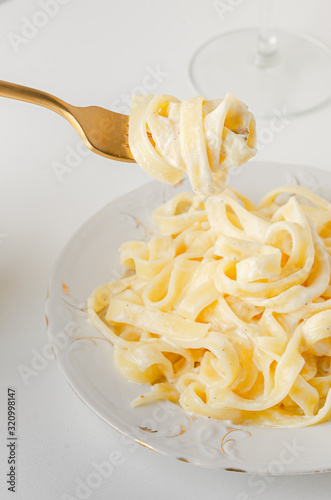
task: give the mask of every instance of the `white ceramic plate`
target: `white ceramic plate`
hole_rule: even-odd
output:
[[[88,324],[85,307],[88,296],[96,286],[121,276],[122,271],[119,261],[118,247],[126,240],[148,238],[152,229],[151,214],[154,209],[179,191],[190,189],[187,180],[175,188],[154,181],[110,203],[83,225],[68,243],[57,262],[51,278],[46,306],[49,339],[54,350],[59,367],[74,391],[99,417],[124,434],[123,444],[129,447],[135,446],[133,440],[154,450],[174,457],[181,460],[210,468],[232,470],[261,474],[285,474],[308,473],[331,470],[331,422],[301,429],[272,429],[253,427],[234,426],[227,422],[189,415],[170,401],[132,409],[129,403],[147,388],[129,382],[117,372],[113,365],[112,348],[96,329]],[[312,168],[261,162],[251,162],[246,166],[234,169],[230,173],[229,180],[232,185],[256,202],[270,189],[287,184],[301,184],[331,200],[331,173]],[[81,337],[98,337],[99,339],[85,339]]]

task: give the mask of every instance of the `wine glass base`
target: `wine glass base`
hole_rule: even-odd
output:
[[[295,115],[311,111],[325,104],[331,97],[331,50],[325,45],[313,37],[280,30],[275,30],[278,40],[278,55],[272,63],[271,67],[259,67],[257,63],[256,48],[258,33],[257,29],[247,29],[224,34],[210,40],[197,50],[190,63],[190,78],[195,91],[209,99],[218,98],[230,91],[239,99],[247,103],[255,116],[263,118],[271,117],[278,113],[289,115]]]

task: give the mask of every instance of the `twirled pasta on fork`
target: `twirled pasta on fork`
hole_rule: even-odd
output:
[[[129,143],[132,154],[139,165],[154,177],[164,183],[175,184],[187,173],[194,192],[210,196],[220,193],[224,188],[230,166],[241,166],[256,154],[256,126],[254,117],[245,104],[228,93],[224,99],[206,101],[202,95],[182,102],[170,95],[145,95],[132,97],[129,125]]]

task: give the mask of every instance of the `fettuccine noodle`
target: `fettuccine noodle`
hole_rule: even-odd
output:
[[[129,143],[132,154],[139,165],[157,179],[164,183],[175,184],[187,173],[193,189],[196,193],[210,196],[218,194],[223,190],[228,174],[229,167],[242,165],[256,154],[256,130],[255,119],[245,104],[235,98],[232,94],[228,93],[225,98],[220,100],[206,101],[200,96],[181,102],[170,95],[145,95],[132,97],[129,127]]]
[[[121,263],[129,270],[125,278],[103,285],[94,291],[88,301],[89,320],[113,343],[116,368],[130,381],[151,384],[151,389],[133,402],[135,406],[163,399],[178,403],[188,412],[240,423],[282,427],[298,427],[312,425],[331,418],[331,301],[330,268],[331,240],[331,204],[303,187],[286,186],[269,192],[258,206],[228,186],[220,195],[207,199],[192,193],[180,193],[157,209],[153,216],[160,232],[148,241],[129,241],[120,247]]]

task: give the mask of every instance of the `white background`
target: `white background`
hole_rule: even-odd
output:
[[[60,117],[47,110],[15,101],[0,98],[0,298],[0,373],[0,497],[26,500],[78,498],[75,492],[79,478],[83,481],[94,471],[93,462],[105,461],[111,452],[119,452],[124,460],[102,484],[85,497],[95,500],[121,499],[222,499],[245,500],[264,498],[277,499],[290,498],[294,499],[329,498],[331,475],[272,477],[257,480],[245,474],[205,470],[154,453],[142,447],[132,452],[121,443],[118,433],[96,417],[71,391],[53,361],[47,361],[46,366],[25,385],[18,373],[18,365],[30,367],[36,352],[40,353],[47,342],[43,309],[49,275],[55,258],[71,234],[90,216],[115,197],[147,182],[149,178],[137,165],[116,163],[91,154],[77,160],[77,166],[58,178],[54,170],[57,161],[66,165],[67,147],[76,148],[80,141],[76,132]],[[40,2],[33,0],[0,0],[0,78],[43,89],[77,105],[98,105],[115,108],[142,82],[150,66],[166,74],[154,92],[172,94],[184,99],[194,94],[188,79],[188,63],[193,50],[207,39],[221,32],[256,24],[258,4],[255,0],[242,0],[220,20],[211,0],[126,1],[114,0],[63,0],[56,14],[25,43],[19,43],[16,51],[8,36],[11,32],[20,35],[26,18],[31,21],[41,9]],[[329,156],[331,106],[292,121],[260,152],[258,158],[314,166],[331,170],[331,160]],[[276,24],[312,34],[331,46],[330,16],[331,6],[327,0],[280,0]],[[16,494],[6,492],[6,394],[8,385],[16,387],[18,431],[18,477]]]

